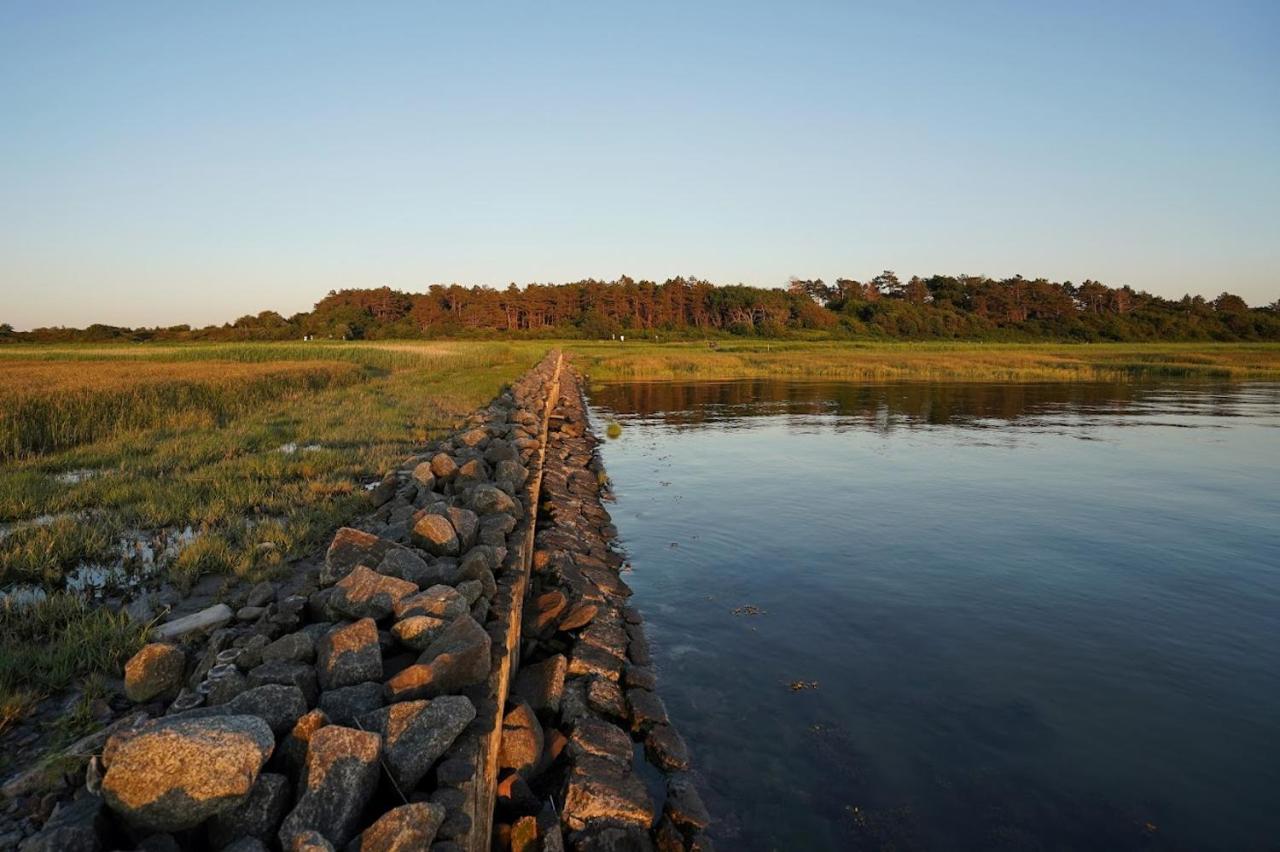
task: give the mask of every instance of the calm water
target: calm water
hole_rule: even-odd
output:
[[[750,382],[614,385],[593,391],[596,425],[617,420],[623,433],[603,448],[618,500],[612,510],[634,567],[628,579],[646,616],[666,702],[693,750],[722,847],[733,849],[1280,850],[1280,384],[892,385]]]

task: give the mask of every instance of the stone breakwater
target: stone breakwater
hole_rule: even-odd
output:
[[[608,486],[577,375],[565,370],[549,425],[529,594],[523,610],[521,659],[503,716],[493,848],[546,852],[568,848],[580,850],[711,850],[704,832],[710,818],[689,775],[690,754],[656,691],[656,679],[640,614],[626,603],[632,592],[619,575],[625,559],[610,545],[617,533],[600,499]]]
[[[630,592],[617,574],[624,561],[608,544],[616,534],[599,500],[605,479],[588,429],[578,378],[552,353],[449,438],[426,446],[372,490],[373,514],[337,533],[323,556],[301,563],[287,580],[237,590],[228,600],[166,621],[125,668],[126,707],[107,728],[76,743],[63,756],[58,769],[84,773],[73,794],[43,791],[47,770],[22,772],[2,785],[6,799],[39,803],[45,814],[40,831],[0,832],[0,847],[26,850],[412,850],[705,849],[706,812],[685,775],[689,754],[656,694],[640,617],[624,603]]]

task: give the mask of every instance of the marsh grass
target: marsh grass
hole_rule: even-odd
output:
[[[60,593],[34,604],[16,606],[0,601],[0,715],[12,723],[44,694],[64,687],[74,679],[100,672],[119,672],[124,662],[143,645],[147,626],[131,622],[125,614],[94,605],[79,595]]]
[[[425,441],[448,430],[539,359],[548,347],[545,343],[310,345],[263,344],[181,347],[143,352],[102,347],[87,352],[22,347],[23,357],[0,357],[0,377],[55,375],[69,393],[100,393],[150,403],[154,389],[176,381],[208,385],[222,396],[211,405],[203,390],[166,397],[151,420],[118,419],[98,436],[59,450],[25,453],[0,465],[0,522],[10,526],[0,538],[0,589],[14,583],[36,584],[49,595],[43,602],[19,606],[0,602],[0,720],[19,718],[35,700],[93,672],[116,673],[140,640],[140,627],[64,589],[69,571],[85,563],[120,563],[122,543],[139,534],[191,528],[195,535],[173,555],[144,566],[153,583],[169,582],[186,591],[207,573],[254,580],[285,572],[291,559],[322,547],[335,528],[368,510],[363,484],[375,480]],[[22,385],[35,397],[52,384],[31,379]],[[256,395],[247,390],[264,377],[277,384]],[[28,364],[47,358],[55,373],[40,373]],[[92,471],[60,482],[60,473]],[[13,394],[20,383],[5,381],[5,393]]]
[[[593,380],[647,380],[767,378],[821,378],[876,382],[906,380],[1015,382],[1120,380],[1157,377],[1246,379],[1280,377],[1280,346],[1273,344],[1061,344],[720,342],[714,351],[703,344],[570,344],[570,348],[584,357]]]

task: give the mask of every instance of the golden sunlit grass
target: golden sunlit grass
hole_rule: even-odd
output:
[[[569,344],[586,358],[591,377],[598,380],[647,380],[765,378],[833,378],[861,381],[925,380],[944,381],[1081,381],[1146,377],[1280,378],[1280,344],[1099,344],[811,343],[728,342],[711,349],[705,344]]]
[[[103,419],[96,434],[55,451],[23,453],[0,466],[0,562],[0,588],[13,583],[35,584],[49,592],[44,602],[21,606],[0,602],[0,717],[10,723],[41,695],[91,671],[118,671],[121,656],[138,638],[137,626],[84,603],[76,593],[61,591],[69,571],[86,563],[119,564],[122,536],[191,529],[191,535],[155,567],[154,580],[188,588],[209,573],[254,580],[282,571],[290,559],[321,547],[336,527],[368,510],[363,484],[376,479],[428,439],[449,429],[535,363],[550,346],[544,343],[393,344],[246,344],[180,347],[0,348],[0,378],[6,394],[20,405],[42,400],[59,413],[144,406],[146,417]],[[105,650],[75,666],[87,642]],[[183,387],[158,406],[155,388]],[[71,403],[69,398],[97,393],[100,400]],[[257,393],[255,382],[274,383]]]

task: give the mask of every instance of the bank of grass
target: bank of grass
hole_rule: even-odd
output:
[[[5,381],[9,376],[32,376],[32,365],[76,370],[76,377],[54,373],[77,393],[130,394],[148,404],[146,385],[185,382],[217,388],[226,404],[213,413],[200,392],[177,393],[152,411],[147,426],[123,419],[102,427],[105,434],[60,450],[25,454],[0,465],[0,523],[9,527],[0,538],[0,588],[16,583],[35,585],[49,593],[42,603],[19,606],[0,602],[0,728],[20,715],[32,700],[91,672],[118,672],[120,656],[140,642],[136,624],[85,602],[64,588],[69,572],[85,563],[118,563],[122,540],[155,531],[191,530],[188,543],[160,562],[153,580],[188,588],[203,574],[216,573],[251,581],[280,572],[290,559],[321,547],[334,528],[367,510],[364,484],[376,479],[424,441],[447,430],[538,360],[549,346],[543,342],[318,345],[274,344],[174,347],[139,354],[138,347],[98,347],[90,351],[22,347],[23,357],[0,357],[0,384],[57,405],[60,394],[53,383]],[[255,365],[263,365],[271,376],[322,371],[341,380],[305,381],[255,396],[247,391],[263,374]],[[145,364],[132,385],[128,369]],[[104,652],[84,655],[86,641]]]
[[[1280,344],[1002,344],[930,342],[918,343],[717,341],[713,344],[575,343],[568,346],[583,357],[594,381],[711,380],[746,378],[838,379],[875,382],[912,380],[1011,382],[1115,380],[1158,378],[1280,379]]]

